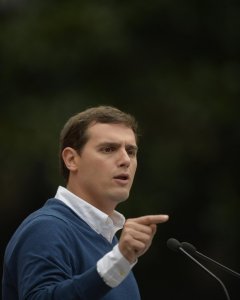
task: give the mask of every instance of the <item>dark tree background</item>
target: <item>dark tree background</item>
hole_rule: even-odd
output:
[[[141,131],[138,171],[130,198],[127,202],[117,208],[128,217],[167,212],[170,216],[169,222],[160,226],[151,248],[139,261],[134,269],[144,300],[155,299],[225,299],[220,285],[187,259],[169,250],[166,246],[167,239],[172,237],[195,244],[200,251],[240,272],[239,202],[240,198],[240,157],[239,79],[240,71],[240,4],[236,1],[190,0],[108,1],[1,0],[0,9],[0,91],[1,107],[0,111],[1,169],[0,177],[1,199],[1,260],[7,242],[18,225],[28,214],[39,207],[50,197],[54,195],[58,185],[63,184],[58,169],[58,135],[65,121],[73,114],[93,105],[107,104],[116,106],[135,115],[139,122]],[[236,279],[213,267],[208,266],[225,282],[232,300],[239,298],[239,284]]]

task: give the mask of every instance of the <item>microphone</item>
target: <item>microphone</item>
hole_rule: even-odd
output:
[[[240,274],[233,270],[225,266],[209,257],[196,250],[196,247],[191,244],[187,242],[182,242],[181,245],[182,248],[187,251],[191,254],[203,259],[206,261],[212,262],[225,271],[226,271],[232,275],[236,276],[236,277],[240,278]]]
[[[218,281],[223,289],[224,292],[227,300],[230,300],[230,297],[228,292],[223,282],[214,274],[197,260],[184,249],[179,241],[174,238],[170,238],[167,242],[167,245],[169,249],[174,251],[176,252],[180,252],[185,255],[189,258],[199,266],[211,276]]]

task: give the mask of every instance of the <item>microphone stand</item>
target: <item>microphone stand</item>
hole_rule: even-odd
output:
[[[219,282],[223,289],[227,300],[230,300],[230,297],[228,292],[225,286],[221,280],[214,274],[204,266],[197,260],[191,255],[181,247],[177,248],[184,254],[197,264],[203,269],[211,276],[213,277]]]
[[[209,257],[197,251],[194,246],[186,242],[182,242],[181,244],[182,246],[185,250],[189,250],[189,252],[196,255],[197,257],[202,258],[206,261],[212,262],[225,271],[226,271],[232,275],[236,276],[236,277],[240,278],[240,274],[233,270],[225,266]]]

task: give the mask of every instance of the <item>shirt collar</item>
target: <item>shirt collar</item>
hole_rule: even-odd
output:
[[[77,196],[65,188],[59,185],[55,198],[61,201],[70,208],[81,218],[94,230],[98,233],[102,235],[110,242],[111,242],[116,232],[120,229],[122,229],[125,222],[125,217],[120,213],[115,210],[111,216],[108,215],[103,212]]]

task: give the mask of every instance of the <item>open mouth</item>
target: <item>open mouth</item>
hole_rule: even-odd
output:
[[[124,181],[129,179],[129,175],[125,174],[121,174],[119,175],[114,177],[114,179],[123,180]]]

